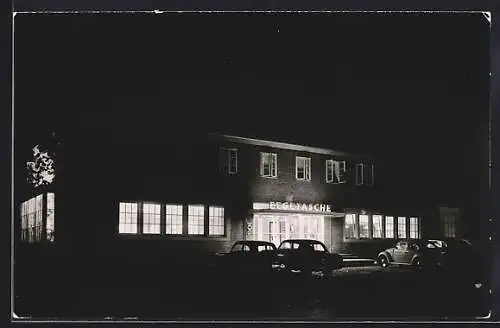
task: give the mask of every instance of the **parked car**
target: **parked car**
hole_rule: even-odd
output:
[[[378,263],[385,268],[392,264],[403,265],[410,265],[419,268],[427,267],[426,268],[441,266],[443,257],[445,250],[439,244],[432,240],[399,240],[394,247],[389,248],[379,253],[377,257]]]
[[[226,253],[216,253],[215,269],[221,271],[228,273],[232,273],[236,271],[243,274],[248,273],[248,274],[260,272],[271,272],[272,262],[275,256],[276,246],[272,243],[264,241],[238,241],[234,243],[230,251]]]
[[[331,276],[333,270],[341,268],[343,263],[343,259],[339,254],[331,253],[328,251],[324,244],[319,241],[304,239],[290,239],[282,242],[278,248],[275,259],[272,266],[277,272],[296,273],[300,273],[308,277],[315,274],[325,277]]]

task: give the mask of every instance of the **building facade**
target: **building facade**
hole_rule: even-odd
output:
[[[408,193],[396,188],[390,165],[372,158],[326,149],[280,142],[217,134],[193,136],[189,139],[171,138],[166,142],[133,143],[128,141],[104,143],[98,137],[78,138],[66,133],[64,140],[54,143],[52,152],[33,148],[32,167],[30,185],[18,198],[17,239],[20,249],[28,249],[45,245],[69,256],[87,257],[142,258],[164,257],[183,258],[228,250],[236,240],[265,240],[277,244],[288,238],[309,238],[323,241],[330,251],[372,257],[398,239],[445,235],[452,237],[458,234],[459,209],[442,208],[411,192],[411,181],[407,181]]]

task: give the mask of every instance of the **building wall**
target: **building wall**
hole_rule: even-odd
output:
[[[252,202],[290,201],[332,204],[334,212],[342,212],[350,208],[357,210],[380,211],[389,214],[410,216],[409,206],[391,207],[391,203],[403,204],[391,196],[400,194],[400,190],[391,189],[391,193],[386,193],[388,172],[376,163],[375,186],[355,186],[355,164],[361,161],[371,163],[368,159],[363,160],[349,157],[338,157],[260,146],[201,140],[188,141],[179,139],[144,144],[124,143],[101,143],[99,138],[89,136],[89,140],[68,139],[58,157],[56,203],[56,243],[73,257],[145,257],[172,256],[227,251],[235,240],[246,239],[247,221],[251,216]],[[228,229],[224,238],[184,236],[180,237],[158,236],[126,236],[118,234],[119,201],[150,201],[163,203],[219,205],[224,206]],[[326,218],[325,223],[325,238],[331,251],[348,252],[364,252],[383,247],[393,240],[343,240],[344,218]],[[220,146],[238,148],[238,175],[222,175],[218,169],[218,151]],[[346,184],[327,184],[325,178],[325,163],[327,159],[346,160]],[[278,178],[264,178],[260,176],[260,151],[277,153],[278,163]],[[297,181],[295,174],[295,156],[311,157],[311,181]],[[423,221],[427,217],[417,214]],[[427,230],[425,222],[422,232]]]

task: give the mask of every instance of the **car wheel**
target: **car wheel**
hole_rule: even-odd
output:
[[[386,256],[380,256],[379,259],[380,266],[383,268],[387,268],[389,266],[389,262]]]
[[[420,258],[417,258],[412,261],[412,266],[418,269],[422,269],[423,267],[423,266],[422,262]]]
[[[329,279],[331,277],[333,269],[328,267],[326,267],[322,269],[322,275],[324,279]]]

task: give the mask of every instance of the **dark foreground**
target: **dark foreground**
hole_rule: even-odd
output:
[[[74,319],[135,318],[149,320],[305,320],[384,319],[420,320],[439,319],[471,319],[489,314],[489,289],[485,287],[478,289],[471,288],[460,280],[458,272],[454,274],[429,271],[416,271],[408,268],[392,267],[385,269],[377,267],[344,268],[335,272],[331,279],[316,278],[308,279],[299,276],[267,275],[258,277],[241,275],[229,276],[213,272],[203,267],[184,269],[165,266],[150,267],[127,265],[119,267],[113,264],[114,268],[99,266],[82,268],[77,266],[57,272],[49,267],[30,274],[18,273],[15,282],[15,311],[17,316],[29,316],[35,319],[53,318]]]

